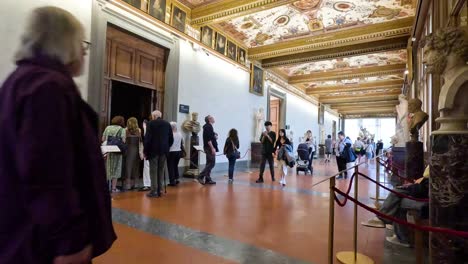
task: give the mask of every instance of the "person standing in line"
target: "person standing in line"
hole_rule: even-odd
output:
[[[216,152],[218,152],[217,135],[214,131],[213,125],[215,122],[214,116],[209,115],[205,117],[205,124],[203,127],[203,133],[204,149],[206,156],[206,165],[203,171],[202,171],[197,179],[199,183],[203,185],[208,184],[213,185],[217,183],[211,179],[211,170],[215,167],[216,161]]]
[[[337,155],[338,171],[342,171],[347,169],[347,164],[355,160],[355,157],[353,160],[353,157],[349,157],[352,152],[352,142],[349,138],[345,136],[344,132],[340,131],[338,134],[339,139],[337,151]],[[336,178],[339,179],[343,178],[343,174],[345,179],[347,179],[348,174],[346,170],[344,173],[340,174],[340,176]]]
[[[151,191],[146,195],[151,198],[161,197],[162,182],[164,175],[167,158],[170,146],[173,144],[174,140],[171,125],[166,121],[162,119],[162,113],[159,111],[153,111],[152,116],[153,120],[148,123],[147,127],[147,131],[144,142],[144,155],[149,161],[150,165],[151,187]]]
[[[236,160],[239,158],[238,155],[239,154],[238,150],[240,146],[239,141],[238,135],[238,131],[234,128],[230,130],[224,146],[224,151],[223,151],[227,158],[229,162],[229,174],[228,172],[229,179],[229,183],[233,183],[233,177],[235,166]]]
[[[113,153],[108,153],[106,160],[106,164],[107,180],[111,182],[111,192],[114,193],[120,192],[117,188],[117,181],[122,177],[123,171],[122,172],[123,164],[123,153],[119,152]],[[116,137],[121,139],[125,144],[126,136],[126,131],[123,127],[125,126],[125,122],[124,117],[120,116],[115,116],[111,121],[111,125],[107,126],[104,131],[102,137],[102,142],[107,142],[110,137]]]
[[[151,188],[150,167],[149,162],[150,161],[145,158],[143,153],[141,153],[141,158],[143,161],[143,187],[142,187],[138,190],[142,192],[146,191],[149,191]],[[147,129],[147,125],[149,121],[145,119],[143,122],[143,140],[145,137]],[[150,115],[150,120],[152,119]]]
[[[138,119],[132,117],[127,120],[126,139],[127,149],[125,157],[125,181],[124,190],[130,190],[134,189],[135,180],[139,178],[139,174],[140,156],[140,145],[142,141],[141,136],[141,131],[138,125]]]
[[[279,164],[280,172],[280,180],[279,182],[283,187],[286,186],[286,178],[288,170],[288,159],[287,157],[288,153],[292,153],[293,151],[291,143],[287,136],[285,135],[285,131],[284,129],[280,129],[280,133],[279,131],[280,136],[277,141],[276,145],[278,148],[278,152],[277,159]]]
[[[374,145],[371,139],[370,140],[369,138],[368,143],[365,148],[366,152],[366,164],[369,164],[369,160],[371,160],[374,154]]]
[[[365,155],[365,146],[363,142],[360,137],[357,137],[357,139],[354,143],[353,147],[355,152],[357,155],[358,159],[358,163],[360,163],[361,159],[362,156]]]
[[[325,162],[329,162],[331,161],[332,147],[332,142],[331,135],[329,135],[328,135],[326,140],[325,138]]]
[[[260,171],[259,178],[255,181],[258,183],[263,183],[264,181],[263,176],[266,164],[266,161],[268,161],[270,170],[271,176],[272,181],[275,181],[274,172],[274,165],[273,154],[275,150],[274,146],[276,138],[276,133],[271,130],[273,124],[269,121],[266,121],[264,124],[266,130],[261,134],[260,141],[262,144],[262,160],[260,166]]]
[[[170,122],[171,127],[173,133],[174,141],[170,148],[167,162],[168,164],[169,182],[168,186],[177,186],[179,183],[179,176],[178,165],[181,158],[182,158],[183,140],[181,133],[177,131],[177,123],[175,122]]]
[[[0,208],[2,214],[0,221],[0,263],[5,264],[62,264],[91,263],[93,258],[105,253],[116,239],[111,216],[111,200],[106,181],[106,174],[98,134],[98,115],[82,98],[73,78],[82,75],[89,43],[85,42],[84,26],[69,12],[56,7],[48,6],[34,9],[28,16],[15,58],[16,68],[4,81],[0,88]]]

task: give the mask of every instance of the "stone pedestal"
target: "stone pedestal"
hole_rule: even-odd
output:
[[[392,148],[393,158],[393,165],[394,163],[396,167],[401,168],[405,168],[406,152],[406,148],[404,147],[394,147]],[[400,175],[404,175],[404,171],[399,171]]]
[[[414,180],[422,177],[424,172],[424,158],[423,143],[418,141],[410,141],[406,143],[406,149],[405,168],[405,172],[407,179]]]
[[[193,133],[190,139],[190,149],[188,157],[190,158],[190,165],[188,170],[184,173],[184,177],[193,178],[197,176],[198,176],[199,172],[199,155],[198,151],[193,147],[199,145],[199,137],[197,134]]]
[[[259,142],[252,142],[251,145],[251,157],[250,166],[253,167],[259,167],[262,157],[262,144]]]
[[[468,231],[468,134],[438,134],[434,133],[432,137],[432,150],[430,170],[430,216],[431,226],[455,229],[461,231]],[[430,233],[430,239],[431,255],[432,263],[465,263],[468,259],[468,239],[437,233]]]

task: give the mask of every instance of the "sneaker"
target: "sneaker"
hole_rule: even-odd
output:
[[[161,193],[156,192],[152,191],[147,194],[146,195],[147,197],[152,198],[157,198],[161,197]]]
[[[386,237],[386,241],[395,245],[397,245],[409,248],[411,246],[407,243],[401,242],[396,235],[391,236],[393,237]]]
[[[394,229],[393,225],[389,224],[386,224],[385,227],[387,230],[393,231]]]
[[[210,179],[206,181],[205,184],[214,185],[216,184],[216,182]]]
[[[201,185],[205,185],[205,183],[204,178],[200,177],[198,177],[197,180]]]
[[[256,183],[262,183],[265,181],[261,178],[260,178],[256,180]]]
[[[385,228],[385,223],[378,218],[376,217],[370,219],[366,222],[361,222],[362,225],[365,226],[376,228]]]

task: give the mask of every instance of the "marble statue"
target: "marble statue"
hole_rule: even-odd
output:
[[[254,142],[260,142],[260,138],[262,133],[265,120],[265,117],[264,110],[261,106],[255,114],[255,121],[256,121],[255,125],[255,129]]]
[[[468,117],[468,105],[466,101],[468,97],[468,33],[462,28],[448,27],[429,35],[424,41],[424,61],[429,72],[435,74],[441,74],[444,81],[439,97],[438,108],[441,116],[434,121],[440,124],[440,128],[432,132],[431,144],[430,171],[430,219],[432,226],[448,228],[468,232],[466,224],[468,213],[466,202],[468,198],[468,168],[466,164],[468,157],[468,131],[467,127]],[[468,259],[468,239],[460,237],[448,238],[445,234],[433,233],[430,237],[430,263],[457,263],[461,259]]]
[[[405,143],[409,140],[409,133],[407,117],[408,117],[408,101],[406,100],[406,96],[400,93],[399,98],[399,105],[396,106],[397,118],[396,130],[396,134],[391,138],[391,143],[396,147],[405,147]]]
[[[428,119],[428,114],[422,111],[421,106],[422,108],[422,102],[420,99],[414,98],[415,99],[410,99],[408,103],[408,112],[410,113],[410,117],[408,122],[409,124],[409,131],[411,135],[411,141],[415,142],[420,140],[419,139],[419,130],[424,124]]]
[[[198,134],[201,129],[200,123],[198,121],[198,113],[192,112],[190,120],[186,120],[182,125],[183,130],[191,133],[190,140],[190,149],[189,153],[190,163],[189,170],[185,172],[184,176],[189,177],[194,177],[198,175],[199,171],[198,169],[199,163],[198,155],[199,155],[198,151],[193,147],[199,145],[199,138]]]

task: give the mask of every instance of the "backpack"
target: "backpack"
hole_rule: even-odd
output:
[[[115,136],[108,136],[107,141],[107,145],[112,145],[117,146],[120,150],[123,155],[126,152],[127,148],[127,146],[123,141],[121,137],[121,133],[123,129],[124,128],[120,128],[118,132]]]

